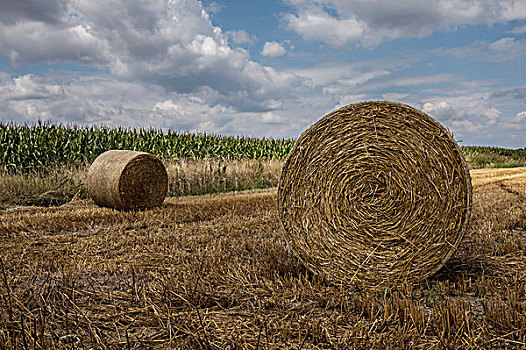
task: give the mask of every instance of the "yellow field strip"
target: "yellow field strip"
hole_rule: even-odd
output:
[[[496,183],[504,181],[514,180],[520,178],[526,177],[526,167],[522,167],[516,168],[483,169],[470,170],[472,181],[474,187],[478,187]]]

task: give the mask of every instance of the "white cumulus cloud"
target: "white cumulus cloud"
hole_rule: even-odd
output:
[[[475,0],[471,1],[457,0],[440,0],[434,1],[408,0],[400,0],[396,1],[386,0],[291,0],[287,1],[294,11],[283,16],[289,28],[308,40],[314,40],[321,41],[336,47],[356,43],[367,46],[374,46],[382,41],[395,39],[403,37],[425,37],[438,30],[452,30],[459,26],[467,25],[502,23],[513,20],[522,20],[526,18],[526,2],[510,0]]]
[[[526,121],[526,111],[521,112],[517,113],[517,114],[514,119],[514,121],[519,122],[521,122]]]
[[[494,131],[501,122],[501,111],[494,107],[489,93],[476,92],[462,95],[457,91],[450,96],[424,98],[420,107],[424,111],[451,129],[456,138],[462,139],[468,135],[479,144],[491,144],[491,140],[495,137]]]
[[[90,65],[102,69],[107,68],[116,78],[160,86],[168,91],[184,94],[188,93],[205,94],[210,98],[207,103],[235,106],[242,110],[271,110],[272,101],[303,84],[301,78],[254,62],[246,50],[230,47],[227,35],[220,28],[213,25],[208,14],[198,0],[164,0],[146,1],[110,0],[102,2],[85,0],[47,0],[58,13],[37,19],[29,9],[26,17],[22,8],[0,3],[0,12],[10,11],[25,19],[13,22],[7,21],[0,22],[0,51],[7,54],[14,66],[20,63],[54,63],[71,62]],[[236,32],[231,38],[240,41],[245,40],[243,32]]]
[[[273,41],[269,42],[266,42],[263,47],[261,51],[261,55],[271,57],[275,57],[284,55],[286,52],[286,50],[280,43]]]
[[[510,33],[515,34],[522,34],[526,33],[526,25],[524,25],[522,26],[514,27],[513,29],[509,31]]]
[[[336,47],[342,46],[350,42],[357,41],[361,39],[366,29],[366,23],[354,17],[339,19],[332,17],[327,13],[321,9],[300,9],[298,15],[290,14],[286,16],[289,27],[307,40],[319,40]]]
[[[252,35],[247,32],[243,30],[233,30],[235,31],[230,31],[226,32],[226,34],[231,40],[234,44],[250,44],[255,42],[257,38],[255,35]]]

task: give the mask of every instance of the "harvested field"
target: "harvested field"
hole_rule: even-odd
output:
[[[18,207],[0,211],[0,348],[73,348],[278,349],[449,348],[453,349],[490,348],[525,348],[526,341],[526,168],[475,170],[471,172],[474,187],[472,220],[459,249],[437,274],[415,285],[402,284],[396,289],[374,292],[343,288],[312,275],[287,253],[277,218],[275,190],[198,197],[168,198],[160,208],[139,212],[123,212],[99,207],[87,200],[75,201],[56,208]]]

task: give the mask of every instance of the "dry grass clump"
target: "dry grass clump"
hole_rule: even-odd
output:
[[[168,174],[168,197],[205,194],[268,188],[277,186],[279,176],[284,160],[225,160],[209,158],[200,160],[183,159],[163,161]],[[13,174],[0,172],[0,209],[23,205],[53,206],[60,205],[76,199],[89,199],[89,194],[85,187],[88,165],[80,165],[75,167],[58,166],[42,172],[27,174]]]
[[[160,206],[165,198],[168,187],[168,175],[162,162],[156,157],[149,153],[124,150],[110,150],[98,156],[88,169],[87,182],[88,191],[93,201],[99,205],[123,210],[149,208]]]
[[[52,206],[60,205],[75,199],[83,199],[88,198],[88,194],[84,184],[86,180],[86,166],[71,167],[59,166],[58,167],[50,168],[45,172],[22,174],[12,174],[4,172],[0,172],[0,209],[4,209],[10,207],[23,205]]]
[[[250,160],[252,159],[234,161],[209,158],[204,160],[199,160],[183,159],[175,161],[169,161],[165,162],[169,180],[169,194],[173,196],[196,195],[215,193],[220,193],[258,189],[263,189],[277,186],[279,175],[284,161],[280,160]]]
[[[304,132],[296,142],[285,163],[278,187],[278,209],[287,242],[308,269],[320,275],[326,275],[332,282],[376,289],[406,281],[416,281],[432,275],[442,267],[460,243],[466,229],[471,208],[472,194],[469,172],[460,150],[450,133],[431,117],[412,107],[396,103],[375,101],[349,105],[327,115]]]

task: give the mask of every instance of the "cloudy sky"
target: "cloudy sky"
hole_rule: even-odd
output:
[[[389,100],[410,104],[433,116],[454,133],[455,139],[465,145],[490,145],[518,148],[526,145],[526,0],[264,0],[202,0],[0,0],[0,121],[33,122],[40,120],[71,124],[90,124],[133,127],[140,126],[221,134],[274,137],[296,137],[312,123],[337,107],[363,100]]]

